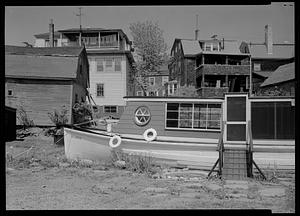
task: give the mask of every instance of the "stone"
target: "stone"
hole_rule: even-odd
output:
[[[207,185],[206,184],[206,188],[207,188],[212,191],[216,191],[217,190],[222,189],[222,187],[216,184],[210,183]]]
[[[238,194],[234,193],[228,193],[230,194],[226,194],[231,198],[235,198],[236,199],[243,198],[247,198],[247,194],[237,193]]]
[[[60,161],[59,166],[60,167],[64,167],[62,168],[68,167],[71,165],[68,163],[61,163]]]
[[[117,160],[119,161],[115,161],[114,163],[114,167],[115,166],[119,168],[125,168],[126,166],[126,165],[125,161]]]
[[[285,196],[285,189],[283,188],[275,187],[272,187],[268,188],[259,190],[260,195],[262,196],[271,197],[280,197]]]
[[[248,183],[247,181],[237,180],[226,180],[225,183],[224,188],[231,189],[242,189],[247,190],[249,188]]]
[[[158,179],[162,178],[160,174],[158,173],[156,173],[151,176],[153,179]]]
[[[168,193],[169,192],[168,189],[164,188],[159,188],[151,187],[147,187],[149,188],[145,188],[142,192],[151,193]]]
[[[182,193],[181,192],[180,197],[185,198],[196,198],[197,195],[198,197],[199,193],[195,192],[184,192],[186,193]]]

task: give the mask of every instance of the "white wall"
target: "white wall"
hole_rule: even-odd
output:
[[[125,106],[125,102],[123,98],[126,94],[126,70],[127,66],[126,61],[126,56],[123,54],[121,64],[121,72],[109,71],[105,71],[105,67],[103,72],[97,72],[97,67],[95,57],[89,57],[90,69],[90,92],[93,98],[97,105],[112,105]],[[97,97],[96,92],[96,83],[104,83],[104,97]],[[99,58],[112,57],[121,57],[121,55],[115,56],[111,55],[107,56],[100,55]]]
[[[45,47],[45,39],[35,39],[35,43],[34,47]]]

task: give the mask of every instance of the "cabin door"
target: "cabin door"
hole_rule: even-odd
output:
[[[250,104],[248,98],[248,93],[236,93],[234,94],[226,94],[225,97],[225,104],[223,112],[224,113],[223,118],[225,122],[224,133],[224,142],[233,144],[236,143],[245,143],[246,145],[247,123],[250,118]]]

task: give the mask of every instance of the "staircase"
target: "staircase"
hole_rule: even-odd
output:
[[[239,180],[241,180],[247,178],[247,159],[246,150],[238,149],[234,149],[226,148],[226,144],[225,146],[223,158],[224,158],[223,164],[222,175],[224,179]]]

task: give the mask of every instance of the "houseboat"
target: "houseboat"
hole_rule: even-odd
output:
[[[210,170],[218,164],[220,172],[229,156],[225,153],[237,152],[245,156],[245,162],[248,166],[249,162],[259,168],[295,169],[295,99],[291,97],[252,97],[247,93],[225,93],[223,98],[150,97],[124,97],[127,105],[118,123],[106,130],[65,128],[65,154],[68,159],[80,159],[101,160],[109,158],[111,149],[120,149],[126,153],[133,154],[144,154],[163,161],[169,161],[178,165]]]

